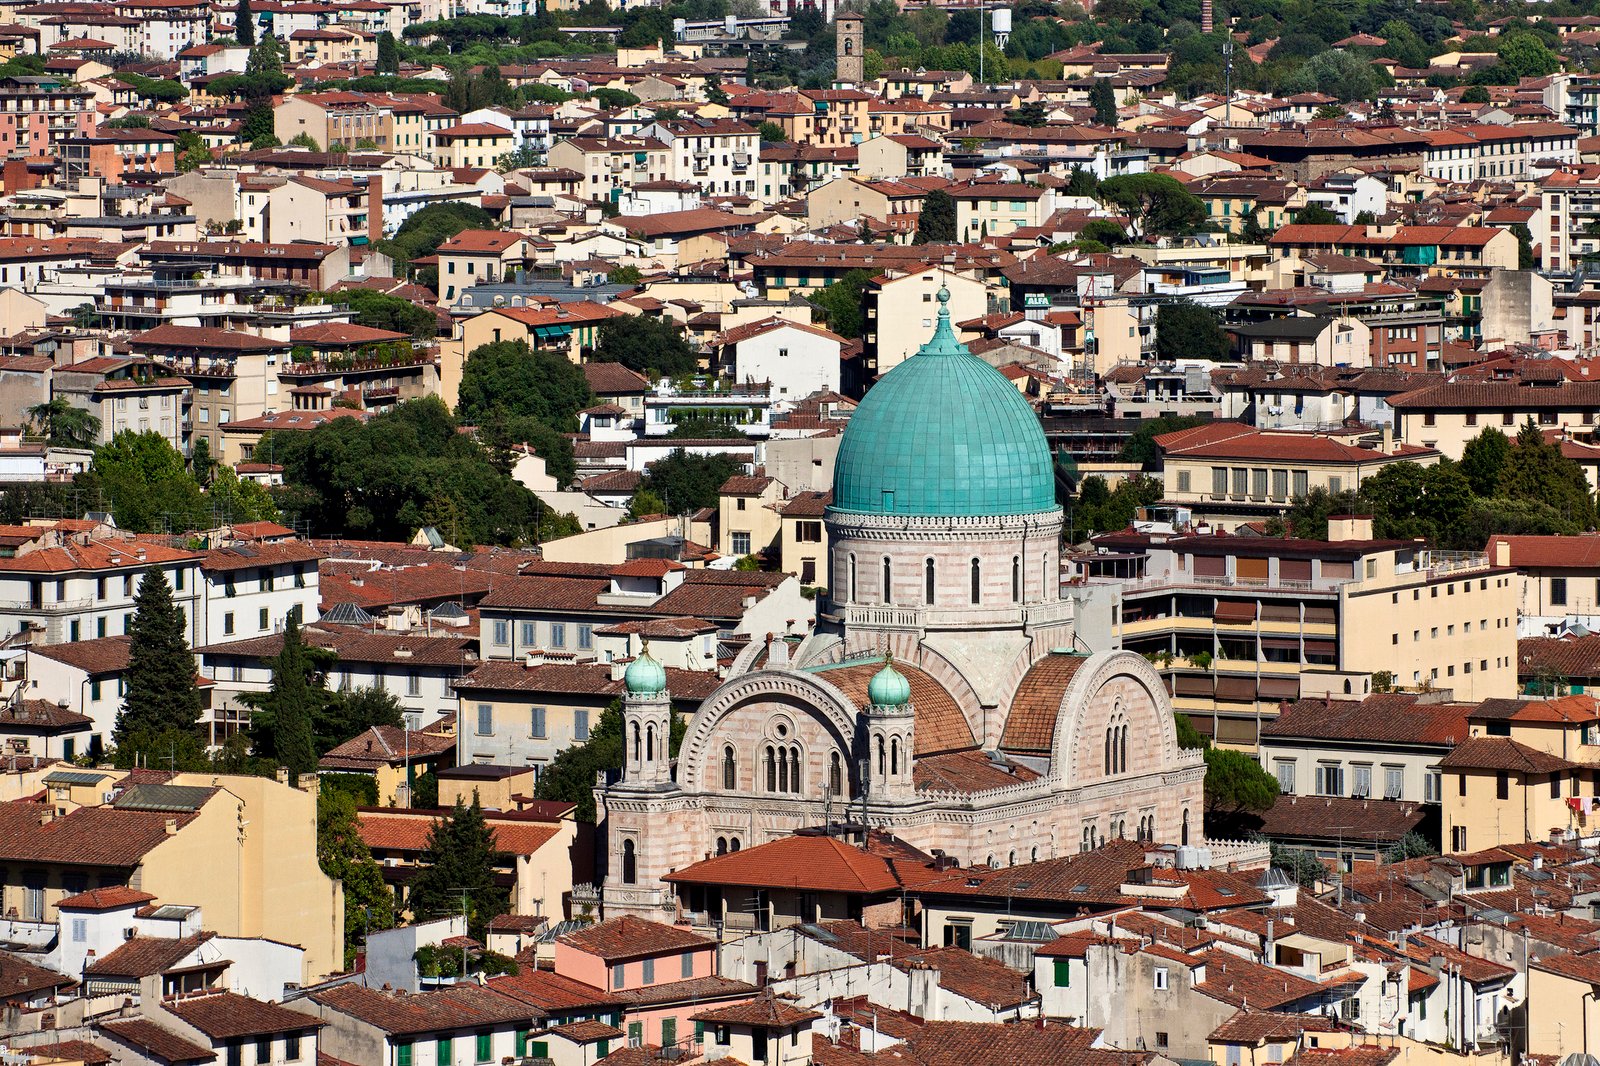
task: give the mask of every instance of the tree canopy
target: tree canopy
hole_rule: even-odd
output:
[[[640,373],[673,377],[694,372],[699,367],[699,359],[676,326],[664,320],[638,315],[625,315],[603,321],[598,331],[594,361],[619,363]]]
[[[481,942],[485,940],[488,922],[509,909],[509,892],[495,884],[495,871],[504,861],[475,793],[470,807],[458,800],[453,809],[432,824],[418,874],[411,887],[408,905],[414,922],[466,913],[469,934]]]
[[[180,743],[187,749],[196,744],[196,730],[203,710],[189,641],[186,614],[173,599],[172,588],[162,567],[151,565],[140,581],[134,602],[136,607],[128,630],[129,653],[124,700],[117,719],[114,735],[120,762],[131,765],[136,757],[156,766]]]
[[[856,269],[847,272],[835,281],[819,289],[808,298],[813,307],[820,313],[828,329],[842,337],[852,339],[860,337],[864,326],[863,295],[865,289],[872,279],[872,274],[866,270]]]
[[[1205,221],[1205,204],[1174,178],[1166,174],[1142,173],[1112,177],[1100,183],[1097,194],[1101,200],[1117,207],[1133,219],[1135,231],[1144,236],[1189,234]]]
[[[648,466],[639,491],[648,491],[665,502],[669,514],[681,514],[717,505],[720,487],[731,477],[741,472],[743,467],[736,459],[724,454],[695,454],[679,449]]]
[[[1207,307],[1185,299],[1163,302],[1157,310],[1155,325],[1157,357],[1164,360],[1191,359],[1226,360],[1231,352],[1231,345],[1216,312]]]
[[[594,396],[581,369],[562,354],[545,349],[533,350],[523,341],[502,341],[480,346],[467,355],[459,390],[458,415],[467,424],[478,425],[510,417],[529,417],[562,431],[577,430],[576,413],[594,403]]]

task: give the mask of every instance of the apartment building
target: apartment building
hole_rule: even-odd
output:
[[[454,304],[466,290],[478,284],[494,284],[507,280],[516,271],[532,263],[531,241],[515,232],[468,229],[455,235],[437,248],[440,299],[447,304]]]
[[[62,143],[70,139],[88,136],[95,128],[94,94],[91,90],[51,77],[14,75],[0,79],[0,152],[13,153],[35,158],[51,156]]]
[[[298,93],[284,97],[274,108],[274,129],[279,141],[286,144],[298,135],[307,134],[323,149],[337,143],[353,149],[362,142],[371,141],[379,150],[416,155],[428,154],[432,146],[427,120],[428,109],[418,102],[381,94],[350,92]]]
[[[1263,724],[1277,714],[1280,703],[1317,695],[1364,696],[1373,691],[1373,675],[1381,671],[1398,687],[1448,689],[1467,701],[1512,696],[1516,690],[1516,573],[1481,554],[1432,551],[1413,542],[1372,540],[1370,518],[1331,520],[1329,541],[1210,535],[1107,534],[1093,539],[1099,553],[1077,561],[1082,580],[1068,589],[1077,604],[1078,632],[1092,649],[1121,647],[1150,657],[1170,683],[1175,708],[1189,714],[1196,726],[1223,746],[1255,748]]]
[[[1600,382],[1567,379],[1563,377],[1520,377],[1514,380],[1500,380],[1463,378],[1427,386],[1391,397],[1396,435],[1404,444],[1433,449],[1452,460],[1459,460],[1466,444],[1488,427],[1495,427],[1511,437],[1530,419],[1542,430],[1570,428],[1576,430],[1594,427],[1600,408]]]
[[[1578,131],[1572,127],[1554,122],[1517,122],[1504,125],[1453,124],[1443,129],[1423,131],[1428,143],[1423,153],[1423,174],[1428,177],[1461,184],[1477,181],[1530,180],[1536,165],[1548,170],[1548,163],[1576,164]]]
[[[1517,238],[1507,229],[1445,225],[1429,226],[1355,226],[1292,224],[1281,227],[1267,242],[1277,257],[1321,251],[1366,258],[1397,271],[1427,275],[1485,277],[1495,270],[1516,270],[1519,262]]]
[[[59,366],[52,375],[52,391],[73,406],[87,412],[99,421],[100,430],[96,443],[107,443],[120,432],[157,432],[176,449],[183,450],[182,416],[189,387],[188,379],[167,374],[165,368],[149,361],[108,356],[99,356]]]
[[[1019,229],[1042,226],[1055,212],[1055,193],[1043,187],[1019,182],[995,181],[977,181],[967,184],[953,186],[946,190],[955,202],[957,214],[956,229],[958,239],[969,242],[1008,236]]]
[[[948,305],[953,322],[966,322],[988,313],[988,285],[973,273],[939,265],[918,263],[883,270],[865,286],[862,296],[864,317],[859,378],[845,384],[859,395],[875,377],[887,372],[914,354],[933,327],[939,307],[936,298],[941,288],[950,292]]]
[[[640,131],[641,138],[658,141],[665,146],[669,167],[665,179],[693,183],[707,193],[728,195],[741,194],[754,196],[757,188],[757,170],[761,148],[756,128],[735,120],[697,118],[653,123]],[[551,163],[558,166],[568,165],[555,159],[553,149]]]
[[[508,128],[490,123],[457,123],[431,132],[432,148],[431,156],[437,165],[449,168],[494,168],[501,158],[512,152],[516,146],[516,135]]]
[[[183,449],[187,454],[199,439],[205,439],[212,455],[224,456],[224,426],[261,417],[269,407],[286,406],[286,396],[280,401],[277,367],[288,364],[291,347],[287,340],[276,340],[234,330],[164,324],[134,337],[130,348],[137,355],[168,366],[191,384],[182,418]]]
[[[1155,441],[1163,456],[1164,502],[1190,509],[1195,517],[1225,531],[1282,513],[1292,500],[1320,487],[1331,494],[1358,489],[1364,480],[1391,465],[1410,462],[1429,467],[1439,460],[1439,450],[1394,442],[1385,434],[1326,434],[1318,432],[1258,429],[1231,422],[1215,422],[1158,436]]]

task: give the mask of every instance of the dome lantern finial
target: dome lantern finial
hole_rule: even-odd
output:
[[[896,709],[906,707],[911,701],[911,690],[909,680],[894,667],[892,656],[885,654],[883,667],[870,679],[868,687],[868,698],[871,705],[888,709]]]
[[[624,686],[628,696],[656,696],[666,691],[667,681],[665,671],[661,664],[650,655],[647,642],[645,642],[638,657],[628,666],[624,674]]]

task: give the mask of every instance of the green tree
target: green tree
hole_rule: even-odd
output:
[[[1535,265],[1535,259],[1531,232],[1526,224],[1522,222],[1512,223],[1510,230],[1518,241],[1519,270],[1531,270]]]
[[[255,45],[256,39],[256,29],[254,17],[249,0],[238,0],[235,8],[234,21],[234,37],[239,44],[247,46]]]
[[[851,339],[860,338],[864,324],[863,294],[873,275],[866,270],[855,269],[847,272],[836,280],[812,293],[807,299],[820,314],[828,329],[842,337]]]
[[[1084,224],[1079,233],[1080,239],[1098,242],[1108,247],[1112,247],[1125,243],[1128,235],[1118,224],[1106,219],[1094,219]]]
[[[1210,741],[1195,728],[1188,715],[1174,710],[1174,717],[1178,743],[1181,749],[1206,749],[1210,747]]]
[[[427,205],[408,217],[392,238],[378,242],[377,249],[394,259],[398,266],[408,266],[413,259],[430,255],[443,243],[465,229],[488,229],[493,227],[493,219],[478,206],[463,202],[447,202]]]
[[[1480,85],[1474,85],[1465,89],[1461,95],[1460,102],[1468,104],[1489,104],[1491,99],[1487,87]]]
[[[207,438],[199,435],[195,440],[189,462],[190,469],[198,484],[203,487],[210,482],[215,464],[210,452],[210,448]]]
[[[1035,100],[1024,103],[1018,107],[1006,112],[1005,119],[1010,123],[1027,128],[1036,128],[1046,126],[1048,118],[1043,102]]]
[[[1155,321],[1157,357],[1164,360],[1189,359],[1226,360],[1231,352],[1231,345],[1216,311],[1186,299],[1163,302],[1158,308]]]
[[[726,105],[729,99],[722,87],[719,78],[714,74],[708,74],[703,80],[703,88],[705,99],[712,104]]]
[[[400,57],[397,43],[392,33],[386,30],[379,34],[377,42],[377,51],[375,69],[378,74],[398,74],[400,67]]]
[[[1134,221],[1134,229],[1142,235],[1183,235],[1193,232],[1205,220],[1205,205],[1179,182],[1167,174],[1143,173],[1113,177],[1100,183],[1097,194],[1103,201],[1113,204],[1129,215]]]
[[[785,142],[787,138],[783,128],[777,123],[768,120],[760,123],[757,129],[760,141],[764,144],[775,144]]]
[[[349,305],[357,323],[368,327],[406,333],[420,340],[432,340],[439,335],[439,317],[431,310],[399,297],[369,289],[353,288],[338,293],[339,300]]]
[[[85,410],[72,405],[62,396],[54,396],[49,402],[29,407],[28,412],[29,418],[42,430],[50,446],[66,448],[84,448],[92,446],[100,431],[100,420]]]
[[[955,202],[948,192],[941,189],[935,189],[928,192],[924,199],[914,239],[915,244],[942,243],[952,243],[956,240],[957,214]]]
[[[1109,78],[1096,77],[1089,93],[1089,106],[1093,108],[1095,123],[1105,126],[1116,127],[1118,117],[1115,96]]]
[[[183,457],[160,433],[123,431],[95,450],[89,473],[111,499],[113,515],[119,528],[137,532],[156,532],[167,528],[177,533],[210,525],[210,515],[197,482],[188,471]]]
[[[502,341],[479,346],[467,355],[459,388],[458,417],[467,424],[480,425],[505,417],[530,417],[564,432],[577,430],[576,412],[592,405],[595,399],[581,368],[556,351],[531,349],[525,341]]]
[[[646,489],[640,489],[630,498],[627,516],[630,521],[636,521],[650,516],[663,515],[669,512],[665,501],[653,491]]]
[[[1281,83],[1280,91],[1288,93],[1321,92],[1346,102],[1372,99],[1380,85],[1380,80],[1374,67],[1364,59],[1342,50],[1332,49],[1314,56]]]
[[[1501,36],[1496,48],[1499,59],[1499,66],[1509,78],[1508,84],[1515,84],[1519,79],[1548,77],[1561,69],[1561,59],[1539,37],[1529,32],[1514,30]]]
[[[255,712],[252,716],[252,733],[256,739],[256,751],[289,770],[292,780],[316,769],[318,756],[314,740],[314,722],[323,713],[328,697],[317,660],[303,640],[296,611],[291,612],[283,631],[281,651],[270,660],[271,680],[267,693],[244,697]]]
[[[317,852],[320,868],[328,876],[342,882],[344,905],[344,931],[348,966],[358,945],[363,944],[368,933],[393,928],[396,919],[393,895],[384,882],[381,869],[360,834],[356,802],[348,793],[324,785],[318,796]]]
[[[1342,225],[1342,219],[1323,204],[1313,203],[1297,210],[1294,215],[1295,224],[1312,225]]]
[[[1384,852],[1383,859],[1384,863],[1395,863],[1402,862],[1415,858],[1424,858],[1438,855],[1438,850],[1425,837],[1412,830],[1403,836]]]
[[[1207,420],[1199,416],[1163,416],[1143,421],[1125,442],[1118,454],[1118,462],[1137,462],[1147,470],[1157,470],[1161,464],[1161,453],[1153,438],[1164,434],[1197,427]]]
[[[1530,417],[1519,431],[1516,445],[1506,463],[1499,485],[1499,494],[1514,500],[1522,500],[1546,504],[1584,529],[1595,526],[1594,501],[1581,465],[1561,454],[1559,445],[1545,441],[1543,435]]]
[[[717,505],[720,486],[743,469],[738,461],[725,454],[694,454],[678,449],[647,467],[641,487],[663,500],[670,514],[681,514]]]
[[[1328,877],[1328,870],[1313,853],[1297,848],[1283,846],[1273,843],[1270,847],[1270,865],[1284,872],[1303,888],[1313,889]]]
[[[625,265],[612,268],[608,273],[607,278],[608,284],[625,285],[637,285],[643,281],[643,274],[637,266],[629,265]]]
[[[495,885],[495,872],[506,860],[496,846],[493,829],[488,826],[476,794],[470,807],[458,800],[446,817],[434,820],[411,892],[409,906],[415,922],[466,912],[469,934],[480,941],[485,940],[488,921],[510,909],[508,891]]]
[[[1205,750],[1206,770],[1204,793],[1208,816],[1228,817],[1246,813],[1259,813],[1273,806],[1280,791],[1276,779],[1266,772],[1257,759],[1246,753],[1222,748],[1210,747]]]
[[[535,796],[540,799],[564,801],[576,804],[575,816],[579,822],[594,823],[596,815],[593,791],[597,773],[608,770],[619,770],[623,764],[623,720],[620,702],[613,701],[602,713],[591,729],[588,739],[584,743],[571,745],[560,751],[539,776],[535,789]]]
[[[639,315],[626,315],[604,321],[598,331],[594,361],[619,363],[641,373],[673,377],[695,372],[699,367],[699,359],[678,329],[668,321]]]
[[[153,565],[144,574],[135,597],[135,611],[129,627],[130,646],[124,699],[115,728],[116,745],[146,746],[173,733],[193,736],[202,712],[194,658],[189,645],[185,612],[174,603],[165,571]]]
[[[1496,494],[1512,451],[1508,438],[1497,428],[1487,427],[1465,445],[1459,466],[1475,495],[1486,497]]]
[[[314,742],[319,756],[376,726],[404,727],[403,709],[394,695],[380,688],[360,687],[341,689],[327,694],[313,724],[315,729]]]

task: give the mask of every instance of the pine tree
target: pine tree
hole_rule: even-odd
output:
[[[133,742],[150,743],[152,739],[168,733],[193,734],[203,709],[196,681],[195,662],[186,635],[185,613],[172,601],[172,590],[162,569],[152,565],[141,580],[135,600],[135,611],[129,630],[131,642],[125,699],[116,724],[115,737],[119,746]]]
[[[509,910],[508,891],[495,885],[494,873],[503,858],[495,845],[493,829],[488,827],[476,794],[470,807],[458,801],[448,816],[433,823],[422,859],[422,869],[414,881],[408,902],[414,922],[462,913],[464,896],[469,934],[482,942],[489,920]]]
[[[256,39],[254,18],[250,5],[250,0],[238,0],[235,12],[235,39],[242,45],[250,46],[254,44]]]
[[[376,72],[380,74],[393,74],[398,73],[400,65],[397,43],[392,33],[385,31],[380,33],[377,42]]]
[[[954,200],[944,190],[936,189],[929,192],[925,198],[914,240],[915,244],[938,243],[950,243],[956,240],[957,213]]]
[[[301,774],[313,772],[318,761],[313,736],[313,721],[321,712],[326,701],[326,693],[313,683],[314,666],[302,636],[296,612],[291,612],[283,633],[283,645],[280,652],[271,662],[271,685],[260,706],[271,715],[271,753],[280,765],[289,768],[292,781]]]

